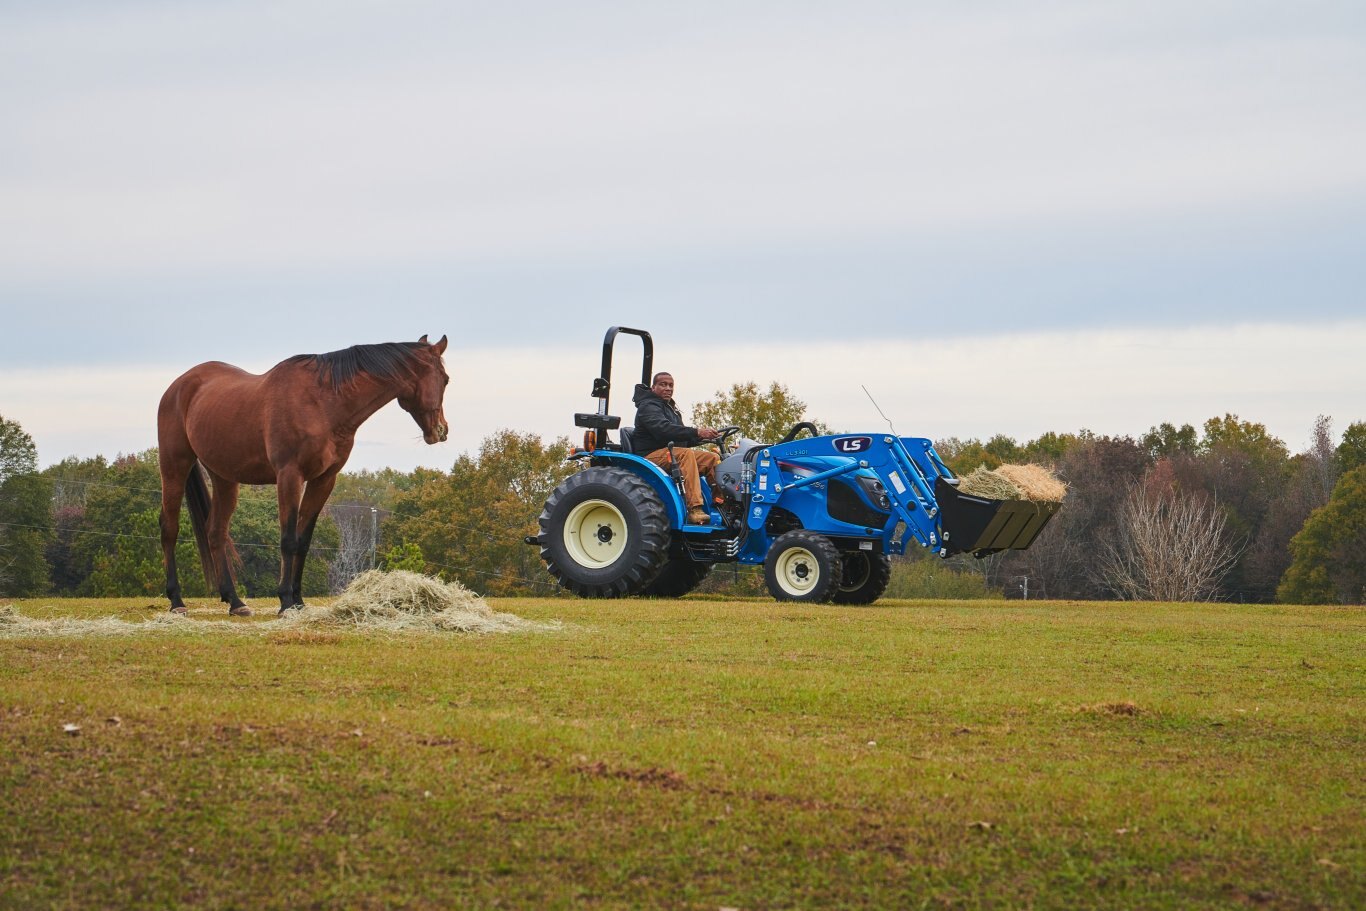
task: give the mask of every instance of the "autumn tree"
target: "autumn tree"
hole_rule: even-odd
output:
[[[714,427],[738,426],[746,437],[763,442],[775,442],[783,438],[796,423],[807,421],[815,424],[821,434],[829,432],[827,427],[807,416],[805,403],[793,396],[786,386],[776,382],[771,383],[766,391],[760,389],[756,382],[735,383],[727,390],[718,391],[712,399],[694,406],[692,413],[693,425]]]
[[[1291,475],[1290,453],[1284,443],[1269,433],[1263,424],[1243,420],[1233,413],[1205,421],[1200,445],[1194,455],[1173,457],[1178,487],[1188,495],[1202,490],[1226,512],[1228,533],[1236,540],[1255,542],[1276,500],[1284,495]],[[1246,548],[1224,581],[1225,593],[1229,599],[1267,601],[1274,599],[1280,569],[1255,558],[1256,551]]]
[[[1050,431],[1042,434],[1037,438],[1026,443],[1019,447],[1017,456],[1021,461],[1049,465],[1056,465],[1075,447],[1081,444],[1088,432],[1084,431],[1078,434],[1068,433],[1058,433]]]
[[[1313,512],[1327,503],[1339,475],[1330,417],[1319,415],[1312,429],[1310,447],[1290,459],[1278,490],[1272,494],[1265,512],[1252,534],[1251,543],[1243,559],[1244,577],[1257,591],[1258,600],[1267,600],[1291,564],[1290,542]]]
[[[1289,544],[1293,558],[1276,593],[1279,601],[1292,603],[1331,603],[1360,604],[1366,601],[1366,465],[1360,465],[1343,474],[1339,479],[1327,504],[1313,513]]]
[[[1342,439],[1335,452],[1337,470],[1341,473],[1345,473],[1366,464],[1366,422],[1355,422],[1348,426],[1343,435]]]
[[[410,553],[403,545],[416,545],[429,570],[460,581],[470,589],[494,596],[544,591],[554,586],[535,549],[525,544],[524,538],[538,533],[537,519],[546,499],[557,485],[580,466],[563,458],[570,447],[567,438],[560,438],[546,446],[538,435],[503,429],[484,440],[477,455],[461,454],[448,474],[429,474],[421,485],[395,500],[393,517],[383,531],[387,547],[399,547],[399,554]]]
[[[1150,462],[1142,446],[1131,437],[1098,437],[1084,430],[1054,466],[1057,476],[1069,486],[1063,507],[1028,550],[1001,553],[994,578],[1007,584],[1028,576],[1031,595],[1053,598],[1100,598],[1113,594],[1095,569],[1098,549],[1116,535],[1118,510],[1128,487],[1142,477]]]
[[[1196,453],[1199,445],[1199,434],[1193,426],[1187,423],[1178,428],[1169,422],[1165,422],[1153,427],[1141,438],[1140,443],[1151,459],[1169,458],[1180,455],[1192,455]]]
[[[1073,449],[1090,438],[1089,432],[1084,430],[1078,434],[1047,432],[1023,444],[1019,444],[1011,437],[1001,434],[994,435],[984,443],[978,439],[963,440],[956,437],[948,437],[935,442],[935,449],[947,466],[957,475],[966,475],[980,467],[994,469],[1003,464],[1035,463],[1055,466]]]
[[[935,451],[955,475],[963,476],[982,466],[992,470],[1002,464],[1001,460],[987,450],[986,446],[978,439],[974,438],[965,440],[957,437],[946,437],[935,442]]]

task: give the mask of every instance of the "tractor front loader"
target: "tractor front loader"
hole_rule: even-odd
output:
[[[539,518],[539,534],[528,538],[562,586],[584,597],[681,596],[696,587],[716,563],[762,564],[769,593],[779,600],[870,604],[883,594],[891,577],[890,555],[903,554],[912,542],[944,558],[962,552],[978,556],[1030,546],[1061,504],[1017,500],[996,500],[959,493],[958,481],[927,439],[876,433],[822,435],[808,422],[797,423],[782,440],[769,444],[744,438],[737,427],[722,428],[716,491],[702,480],[710,521],[704,525],[684,524],[687,512],[677,480],[630,449],[630,431],[609,410],[613,345],[621,332],[642,338],[642,383],[651,383],[653,339],[643,330],[612,326],[604,339],[601,374],[592,383],[597,412],[575,414],[575,425],[586,429],[583,447],[569,456],[586,464],[551,493]]]

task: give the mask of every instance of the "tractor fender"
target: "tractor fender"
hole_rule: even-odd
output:
[[[683,526],[686,513],[685,504],[672,479],[660,468],[643,457],[633,454],[607,450],[599,450],[592,453],[592,464],[609,466],[627,469],[638,475],[654,489],[663,503],[670,520],[671,526],[675,530]]]

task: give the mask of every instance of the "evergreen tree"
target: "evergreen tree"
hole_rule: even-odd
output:
[[[1294,559],[1281,581],[1277,594],[1278,600],[1290,603],[1331,603],[1360,604],[1366,602],[1366,464],[1342,474],[1327,504],[1313,513],[1289,544]]]
[[[50,483],[37,473],[37,451],[32,439],[18,423],[0,416],[0,594],[18,596],[42,594],[48,587],[48,570],[45,552],[50,533]]]

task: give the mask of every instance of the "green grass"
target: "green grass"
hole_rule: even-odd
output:
[[[497,599],[495,609],[566,624],[556,631],[487,636],[278,632],[260,636],[165,632],[133,637],[0,640],[0,907],[591,908],[1357,908],[1366,906],[1365,612],[1358,608],[976,601],[887,603],[852,609],[713,600],[590,602],[567,599]],[[146,617],[146,601],[17,601],[25,616]]]

